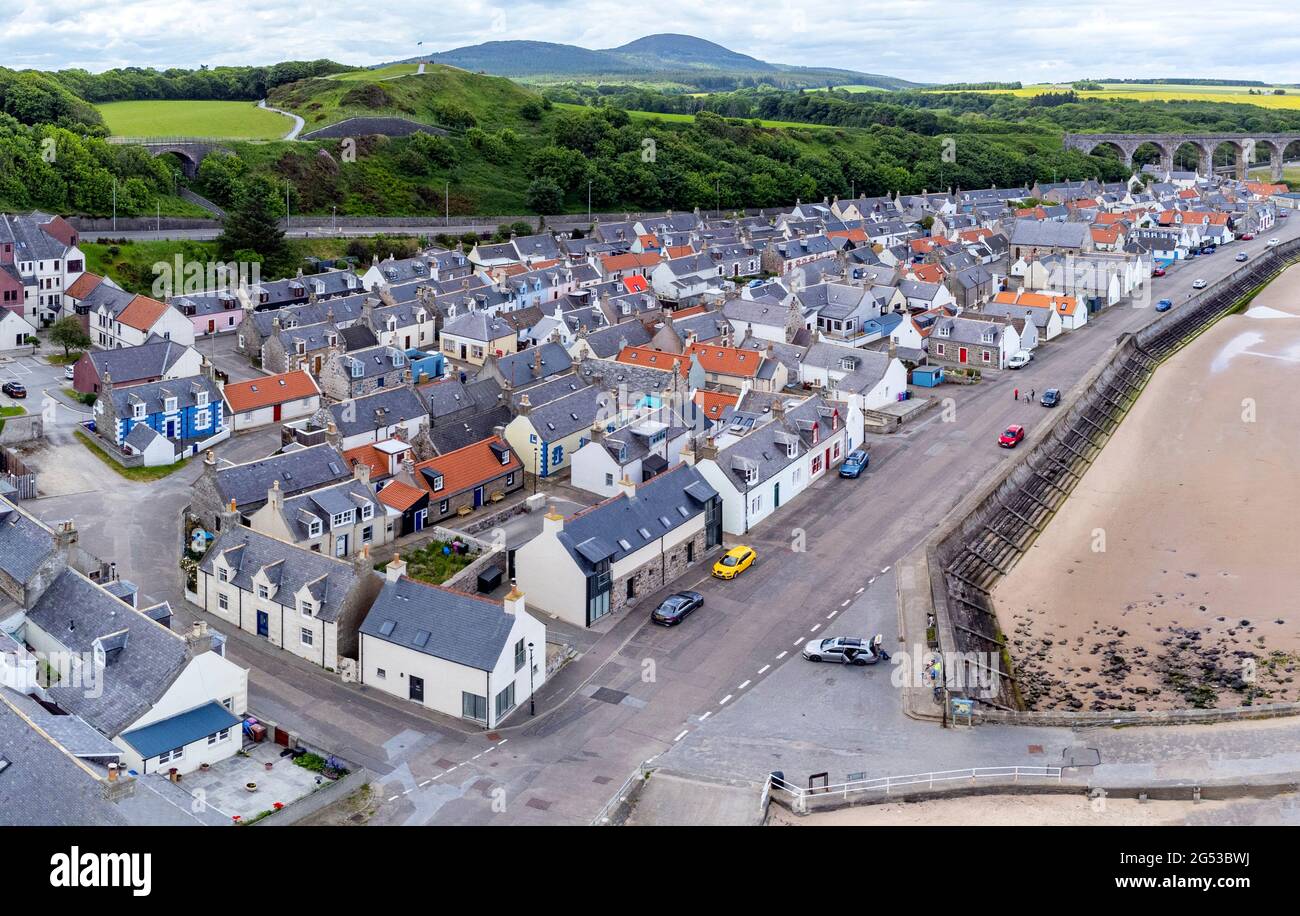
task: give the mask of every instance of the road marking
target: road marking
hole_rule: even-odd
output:
[[[791,653],[788,652],[783,652],[775,658],[778,662],[785,657]],[[795,645],[799,645],[796,642]]]
[[[733,695],[729,694],[720,701],[718,705],[724,705],[733,698]]]
[[[873,584],[876,579],[876,577],[871,577],[868,582],[868,585]]]
[[[502,746],[510,740],[509,738],[505,738],[500,741],[500,742],[498,746]]]
[[[837,610],[834,610],[828,614],[826,619],[830,620],[834,618],[838,612]]]
[[[702,722],[709,717],[712,713],[711,709],[710,711],[707,711],[699,717],[699,721]]]
[[[860,587],[855,593],[855,595],[859,595],[863,593],[865,591],[865,587]]]
[[[679,741],[689,733],[689,729],[685,729],[674,738],[674,742]]]
[[[843,603],[842,601],[841,607],[845,607],[849,605],[850,603],[850,599],[846,599]]]
[[[760,669],[758,670],[757,674],[760,675],[764,674],[768,670],[772,667],[770,665],[765,665]]]
[[[797,647],[802,643],[804,642],[804,637],[801,637],[792,644],[796,647]]]
[[[750,680],[746,680],[737,687],[738,690],[742,690],[749,686],[751,682]]]
[[[388,798],[389,803],[390,802],[396,800],[400,797],[402,796],[399,795],[395,795]]]
[[[496,749],[495,745],[488,748],[483,752],[484,754],[489,753]]]
[[[822,626],[820,623],[815,625],[810,628],[810,633],[815,633]]]
[[[419,784],[419,787],[422,788],[427,786],[434,780],[430,779]]]
[[[887,565],[888,566],[884,567],[881,571],[881,574],[884,574],[888,572],[891,567]]]
[[[460,765],[461,764],[458,764],[454,765],[445,772],[449,773],[452,772],[457,769]]]

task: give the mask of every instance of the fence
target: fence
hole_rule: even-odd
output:
[[[13,499],[22,500],[34,499],[37,494],[37,475],[11,450],[7,448],[0,448],[0,477],[5,483],[14,488]]]
[[[901,792],[933,791],[981,785],[1018,785],[1025,779],[1060,785],[1063,771],[1060,767],[1036,766],[1002,766],[998,767],[981,767],[884,777],[852,779],[840,784],[802,787],[789,782],[775,773],[768,776],[764,790],[764,798],[770,798],[774,792],[784,792],[791,800],[791,806],[797,813],[806,813],[811,800],[826,800],[842,804],[866,796],[877,798]]]
[[[616,825],[616,821],[628,812],[622,809],[629,808],[639,791],[641,786],[651,773],[647,761],[639,765],[601,809],[591,821],[591,826],[607,826]]]

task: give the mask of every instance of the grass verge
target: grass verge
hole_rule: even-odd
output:
[[[95,456],[125,479],[137,482],[147,482],[154,481],[167,477],[184,466],[189,459],[171,465],[151,467],[125,467],[117,462],[98,445],[85,433],[79,430],[74,434]]]

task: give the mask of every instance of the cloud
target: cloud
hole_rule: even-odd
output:
[[[271,63],[282,60],[328,58],[351,64],[371,64],[491,40],[522,39],[570,43],[592,48],[612,47],[656,30],[688,33],[768,61],[809,66],[832,66],[932,82],[1017,79],[1032,82],[1091,77],[1212,77],[1300,83],[1300,8],[1256,0],[1238,0],[1228,16],[1219,2],[1186,0],[1176,8],[1146,0],[1103,0],[1052,7],[1023,0],[887,0],[851,5],[837,0],[661,0],[630,18],[625,0],[445,0],[433,7],[423,0],[388,0],[383,5],[336,0],[291,3],[286,0],[64,0],[57,4],[24,0],[0,0],[0,61],[11,67],[106,69],[119,66],[184,67]]]

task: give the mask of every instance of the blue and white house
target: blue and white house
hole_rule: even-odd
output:
[[[175,463],[229,436],[221,393],[215,382],[204,375],[116,388],[107,377],[94,408],[94,430],[101,440],[112,444],[117,452],[130,456],[143,456],[145,466]]]

